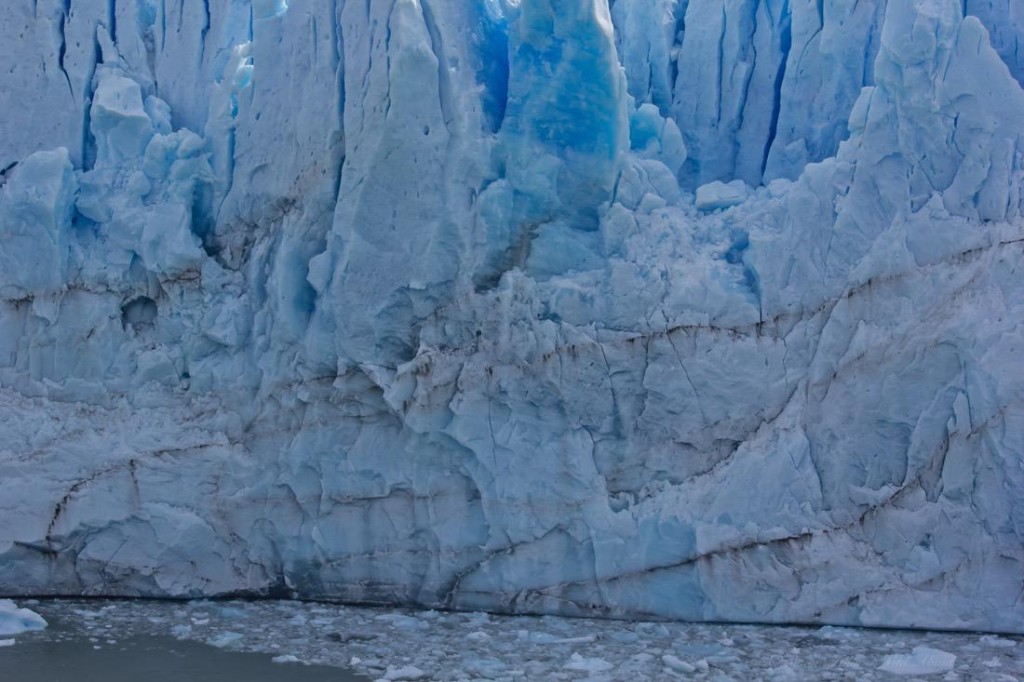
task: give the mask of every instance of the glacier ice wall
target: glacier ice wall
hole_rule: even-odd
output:
[[[519,612],[984,629],[1024,632],[1024,270],[1024,16],[1013,0],[480,0],[111,0],[12,0],[0,23],[0,305],[0,593],[177,596],[271,594]]]

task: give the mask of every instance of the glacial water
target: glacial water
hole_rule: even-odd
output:
[[[233,651],[165,635],[124,633],[123,637],[97,637],[88,630],[80,630],[70,622],[51,622],[47,630],[22,634],[11,644],[0,646],[0,680],[38,682],[343,682],[370,679],[337,667],[273,661],[273,655]]]

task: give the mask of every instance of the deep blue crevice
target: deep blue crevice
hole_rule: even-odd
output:
[[[308,281],[304,280],[297,284],[292,300],[293,309],[301,314],[308,323],[308,319],[312,316],[316,309],[317,297],[317,292]]]
[[[508,25],[507,20],[502,17],[493,17],[485,10],[481,9],[476,36],[476,46],[479,57],[479,67],[477,71],[477,81],[483,85],[482,104],[488,127],[491,133],[500,130],[505,118],[508,100],[510,71]]]
[[[200,240],[203,248],[207,255],[213,257],[219,254],[220,249],[216,241],[215,228],[216,222],[214,214],[214,194],[213,187],[208,183],[203,182],[197,184],[193,192],[191,208],[191,230]]]
[[[749,235],[746,233],[740,233],[735,239],[733,243],[724,255],[725,260],[731,265],[742,264],[743,260],[743,255],[749,247]]]
[[[211,26],[211,13],[209,5],[209,0],[202,0],[203,10],[203,15],[204,19],[200,35],[200,47],[199,62],[201,66],[205,58],[205,52],[206,48],[207,36]]]
[[[725,57],[724,52],[724,42],[728,27],[728,16],[724,2],[721,12],[721,23],[720,32],[718,37],[716,57],[716,91],[715,120],[720,122],[722,118],[722,96],[724,85],[724,61]]]
[[[766,171],[771,151],[777,135],[781,108],[782,90],[789,58],[792,46],[792,37],[791,14],[788,0],[783,5],[779,20],[780,24],[780,61],[773,87],[773,105],[768,137],[764,149],[761,168],[762,180]]]
[[[159,19],[160,25],[160,41],[159,48],[161,52],[166,44],[167,34],[167,13],[165,0],[161,0],[160,5]]]
[[[686,27],[685,15],[688,8],[689,0],[681,0],[677,5],[675,9],[675,29],[671,54],[679,54],[683,43]],[[679,66],[677,57],[670,60],[670,70],[671,78],[670,85],[674,92],[678,78]]]
[[[74,90],[71,83],[70,78],[65,66],[65,61],[67,48],[66,41],[66,32],[67,24],[70,19],[70,0],[64,0],[64,13],[57,26],[58,35],[60,43],[58,54],[58,65],[65,78],[68,88],[73,100],[74,100]]]
[[[736,232],[733,238],[733,243],[724,255],[724,260],[731,265],[737,265],[742,267],[744,285],[754,296],[759,302],[761,298],[761,291],[759,279],[756,272],[745,261],[745,255],[750,245],[749,234],[745,232]]]
[[[111,40],[116,46],[117,43],[117,27],[116,4],[116,0],[108,0],[108,14],[109,32]]]
[[[85,91],[83,95],[82,114],[83,118],[82,131],[82,166],[85,171],[91,170],[95,166],[97,152],[96,142],[91,133],[91,102],[94,92],[94,83],[97,67],[103,63],[103,51],[99,39],[98,26],[93,38],[93,57],[90,70],[85,82]]]

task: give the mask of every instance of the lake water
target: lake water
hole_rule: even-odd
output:
[[[19,635],[14,645],[0,647],[0,679],[4,682],[323,682],[345,682],[371,679],[334,667],[273,662],[271,655],[227,651],[208,645],[167,636],[143,635],[117,640],[93,640],[52,622],[48,630]]]

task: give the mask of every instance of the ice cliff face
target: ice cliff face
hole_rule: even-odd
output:
[[[11,0],[0,25],[0,591],[179,596],[268,592],[497,611],[1024,630],[1024,23],[1016,0],[478,0]]]

